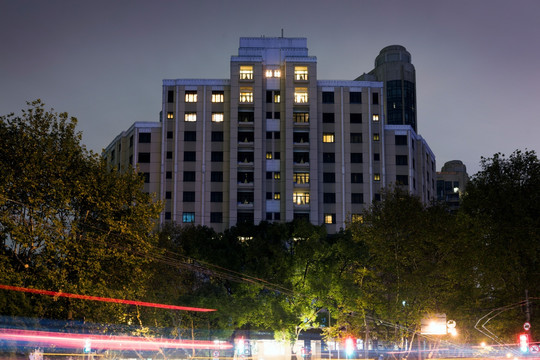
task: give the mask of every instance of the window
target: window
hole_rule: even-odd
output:
[[[278,91],[270,91],[270,90],[266,92],[266,102],[269,103],[280,103],[280,92]]]
[[[399,185],[408,185],[408,176],[406,175],[396,175],[396,183]]]
[[[196,180],[196,175],[195,171],[184,171],[183,176],[183,181],[186,182],[195,182]]]
[[[294,102],[297,104],[307,103],[308,101],[308,92],[307,88],[295,88],[294,97]]]
[[[184,154],[184,161],[187,162],[192,162],[196,161],[196,152],[194,151],[185,151]]]
[[[253,78],[253,66],[240,66],[240,80],[252,80]]]
[[[172,112],[167,112],[167,119],[174,119],[174,113]]]
[[[335,138],[334,133],[323,133],[323,143],[333,143],[335,142]]]
[[[372,117],[373,122],[379,122],[379,115],[377,114],[373,114]]]
[[[223,202],[223,192],[211,192],[210,201],[212,202],[216,202],[220,203]]]
[[[309,152],[294,152],[293,155],[293,162],[296,164],[308,164],[309,162]]]
[[[166,191],[165,196],[166,199],[172,199],[172,192],[170,191]]]
[[[210,215],[210,223],[222,223],[223,220],[222,219],[223,217],[222,212],[211,212]]]
[[[211,141],[214,142],[223,142],[224,140],[224,135],[223,131],[212,131],[211,136]]]
[[[138,162],[141,163],[150,163],[150,153],[148,152],[139,152],[138,155]]]
[[[250,111],[248,112],[243,112],[243,111],[238,113],[238,121],[241,122],[253,122],[254,120],[254,113]]]
[[[171,212],[165,212],[165,220],[171,220]]]
[[[322,92],[322,103],[325,104],[334,104],[334,92]]]
[[[335,153],[328,152],[324,152],[323,155],[323,163],[335,163]]]
[[[184,134],[184,141],[189,142],[195,142],[197,137],[196,135],[196,131],[185,131]]]
[[[280,95],[279,91],[275,91],[277,92],[274,92],[274,103],[280,103]]]
[[[223,103],[224,101],[224,92],[222,91],[212,91],[212,97],[211,99],[212,103]]]
[[[294,72],[294,76],[295,80],[299,81],[303,81],[308,80],[308,70],[307,66],[295,66]]]
[[[279,160],[280,160],[280,152],[274,152],[274,159]]]
[[[360,113],[351,113],[350,116],[350,123],[362,123],[362,114]]]
[[[195,213],[193,212],[184,212],[182,216],[182,222],[185,223],[194,223],[195,221]]]
[[[361,173],[351,173],[351,183],[363,183],[363,174]]]
[[[238,162],[241,163],[253,163],[254,159],[254,155],[253,152],[241,151],[239,151],[238,154]]]
[[[174,101],[174,91],[172,90],[168,90],[168,101],[166,102],[171,103],[175,102]]]
[[[266,178],[267,180],[271,180],[272,178],[272,172],[266,172]]]
[[[293,143],[301,144],[304,143],[309,143],[309,133],[305,132],[293,132]]]
[[[361,163],[363,162],[363,158],[362,153],[351,153],[350,155],[351,163]]]
[[[380,175],[379,173],[375,173],[374,176],[374,181],[380,181]]]
[[[353,104],[361,104],[361,92],[352,92],[351,90],[350,95],[350,103]]]
[[[144,183],[150,183],[150,173],[146,172],[144,172],[143,174],[142,172],[142,176],[144,179]]]
[[[185,94],[185,102],[193,103],[197,102],[197,92],[195,91],[186,91]]]
[[[171,151],[167,151],[166,154],[166,158],[168,159],[172,159],[173,157],[173,152]]]
[[[380,154],[378,153],[374,153],[374,161],[380,161]]]
[[[407,145],[407,135],[395,135],[395,145]]]
[[[308,123],[309,121],[309,113],[303,112],[298,112],[293,113],[293,121],[296,123]]]
[[[221,151],[212,151],[211,154],[211,162],[223,162],[223,152]]]
[[[238,142],[241,143],[253,143],[254,141],[254,132],[252,131],[238,131]]]
[[[373,93],[372,96],[372,104],[376,105],[379,104],[379,97],[378,93]]]
[[[364,201],[363,197],[363,193],[351,193],[351,203],[356,204],[362,204]]]
[[[195,202],[195,192],[193,191],[184,191],[183,194],[183,202]]]
[[[151,133],[139,133],[139,143],[151,143]]]
[[[166,171],[166,179],[172,179],[172,172],[170,171]]]
[[[280,200],[280,192],[275,192],[273,198],[275,200]]]
[[[197,117],[195,112],[185,112],[184,121],[187,122],[195,122],[197,118]]]
[[[223,182],[223,172],[219,171],[212,171],[211,174],[211,182]]]
[[[239,171],[238,173],[237,171],[237,179],[238,183],[249,184],[253,183],[254,179],[254,173],[252,172],[243,172]]]
[[[408,159],[407,155],[396,155],[396,165],[408,165]]]
[[[280,176],[280,172],[274,172],[274,178],[275,180],[279,180],[281,178]]]
[[[323,202],[326,203],[334,203],[336,202],[336,198],[335,193],[323,193]]]
[[[323,183],[335,183],[335,173],[331,172],[324,172],[323,175]]]
[[[373,139],[374,141],[378,141],[380,140],[380,136],[379,133],[373,133]]]
[[[309,204],[310,196],[310,194],[305,192],[294,192],[293,195],[293,203],[297,205],[304,205]]]
[[[224,120],[224,113],[218,112],[213,112],[212,114],[211,121],[214,122],[223,122]]]
[[[253,103],[253,89],[250,87],[243,87],[241,88],[240,89],[239,102],[242,103]]]
[[[173,131],[167,131],[167,139],[173,139]]]
[[[324,214],[324,220],[325,224],[334,224],[336,223],[335,214]]]
[[[323,113],[323,123],[334,123],[335,119],[335,114],[333,113]]]
[[[362,143],[362,133],[350,133],[350,143]]]
[[[253,204],[254,200],[254,196],[253,192],[237,192],[237,195],[238,203],[243,204]]]
[[[272,153],[273,152],[266,152],[266,158],[267,160],[271,160],[273,158]]]
[[[293,182],[296,184],[308,184],[309,182],[309,173],[303,172],[297,172],[293,173]]]

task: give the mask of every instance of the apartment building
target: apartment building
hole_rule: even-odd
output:
[[[354,80],[318,80],[317,58],[308,54],[306,38],[259,37],[241,39],[238,54],[230,58],[230,77],[226,79],[164,79],[160,122],[138,122],[117,136],[105,150],[104,155],[110,165],[122,169],[135,165],[145,178],[145,191],[154,193],[166,203],[160,221],[211,226],[218,232],[242,222],[278,221],[286,222],[301,218],[316,224],[326,224],[329,233],[337,232],[349,221],[358,219],[362,211],[374,201],[380,200],[382,189],[392,184],[403,186],[427,203],[435,196],[435,157],[424,139],[416,133],[414,68],[410,62],[410,54],[401,46],[384,48],[378,58],[373,71]],[[391,124],[385,120],[390,109],[392,120]],[[386,107],[390,95],[391,109]]]

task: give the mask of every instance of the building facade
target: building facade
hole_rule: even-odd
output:
[[[145,191],[152,192],[166,202],[161,218],[162,222],[207,225],[220,232],[240,222],[280,221],[286,222],[301,218],[316,224],[326,224],[329,233],[337,232],[349,221],[358,219],[365,207],[381,198],[381,189],[392,184],[403,186],[427,203],[435,197],[435,158],[426,142],[416,132],[416,114],[413,123],[406,121],[387,123],[385,105],[389,94],[397,94],[396,86],[388,88],[385,83],[391,70],[379,76],[373,71],[363,81],[317,80],[317,58],[308,55],[306,38],[241,38],[238,54],[231,57],[229,79],[164,79],[161,121],[154,123],[137,123],[115,138],[103,153],[111,166],[122,168],[136,165],[145,178]],[[406,106],[401,104],[403,119],[410,118],[404,115]]]
[[[437,201],[446,203],[451,211],[457,211],[460,205],[461,196],[465,191],[466,186],[469,179],[466,168],[462,161],[458,160],[453,160],[445,163],[440,172],[437,172],[437,180],[436,184],[437,188]]]

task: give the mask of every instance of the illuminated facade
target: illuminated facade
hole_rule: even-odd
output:
[[[111,166],[137,166],[146,178],[146,191],[155,193],[166,203],[161,222],[208,225],[220,232],[239,222],[288,221],[299,218],[307,219],[315,224],[326,224],[330,234],[345,226],[346,221],[358,219],[363,209],[373,201],[379,200],[382,187],[398,183],[428,203],[435,194],[435,158],[427,144],[416,132],[411,124],[386,124],[385,119],[385,83],[370,74],[370,79],[353,81],[317,80],[317,58],[308,55],[306,38],[241,38],[238,55],[230,57],[230,78],[217,80],[207,79],[172,79],[163,81],[162,121],[154,123],[137,123],[117,137],[107,148],[104,154]]]

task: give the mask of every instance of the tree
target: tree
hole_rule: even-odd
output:
[[[103,160],[80,144],[81,134],[76,131],[77,120],[66,113],[56,113],[52,110],[46,111],[42,102],[38,100],[28,103],[28,109],[22,111],[22,115],[9,114],[0,118],[0,239],[2,246],[0,257],[0,283],[40,289],[115,298],[144,299],[149,274],[145,270],[145,266],[152,261],[152,250],[157,241],[153,230],[162,205],[142,191],[143,181],[136,172],[118,172],[109,170]],[[93,321],[120,321],[137,315],[128,313],[136,309],[109,303],[93,303],[88,301],[23,294],[0,291],[0,307],[3,314],[66,319],[83,319]]]

